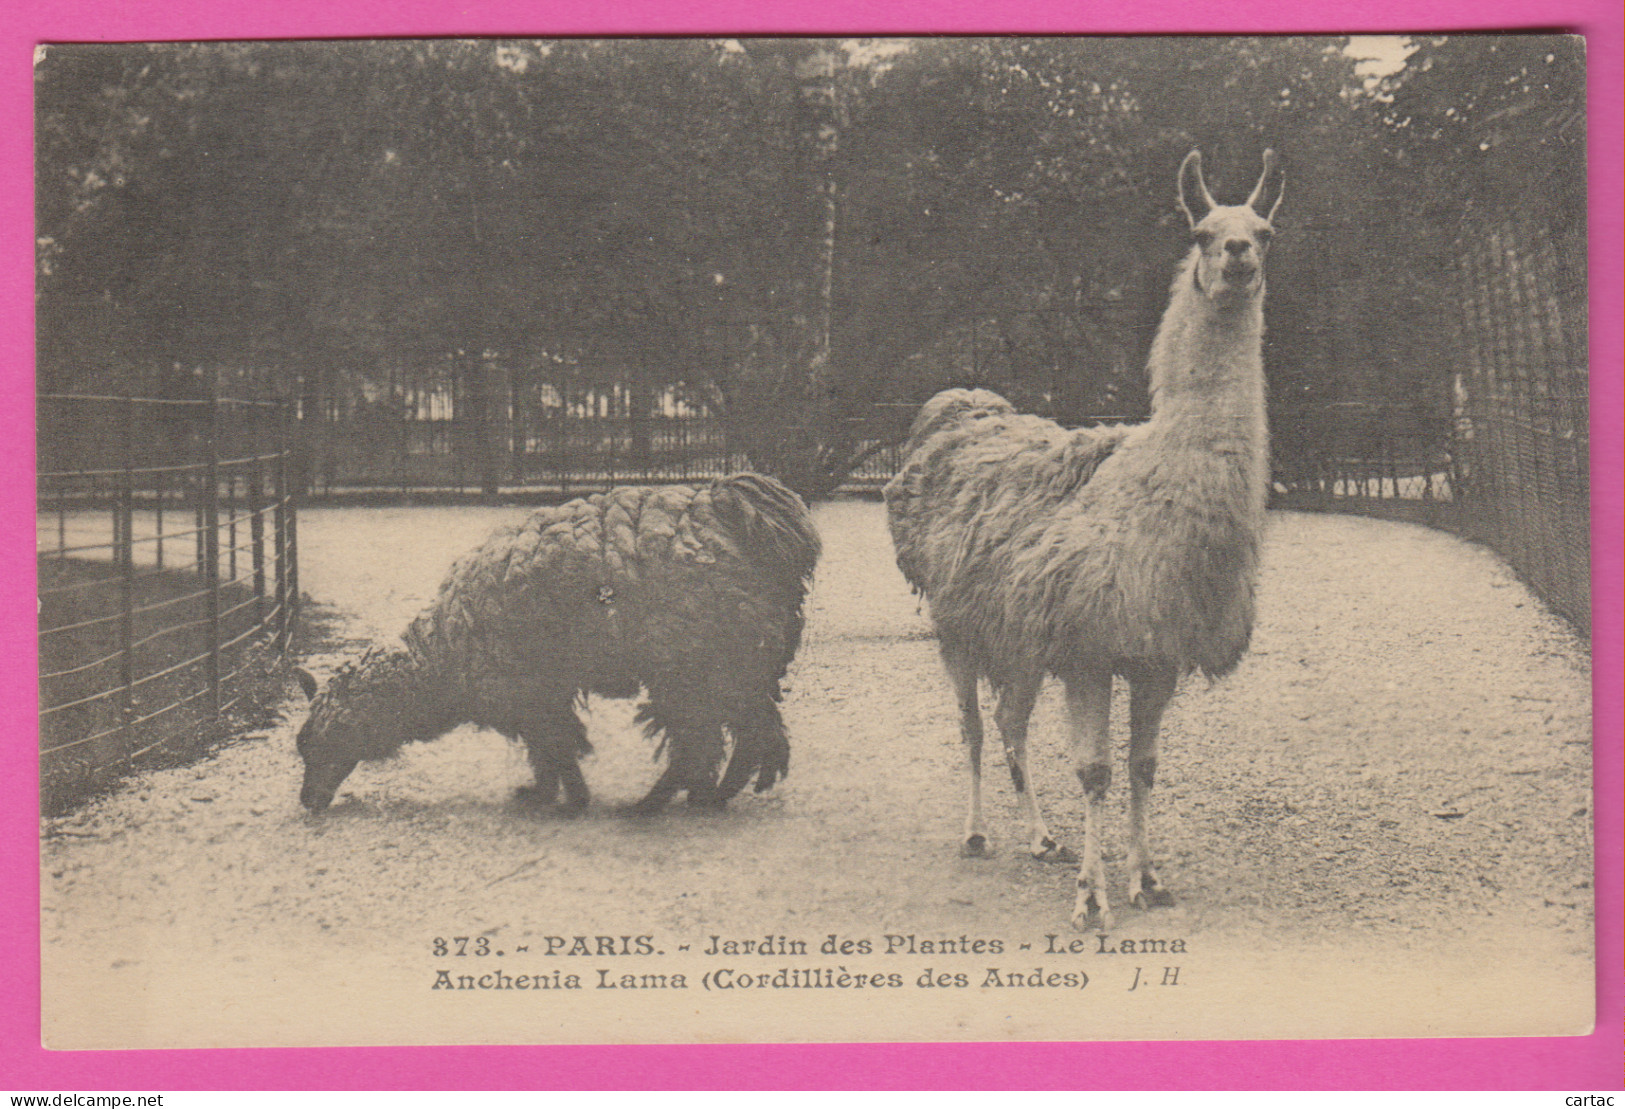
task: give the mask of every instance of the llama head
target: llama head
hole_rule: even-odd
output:
[[[337,790],[359,761],[387,757],[409,739],[421,738],[411,719],[416,699],[413,695],[415,665],[404,650],[387,651],[374,648],[334,673],[325,688],[319,688],[316,679],[302,668],[294,673],[311,704],[309,716],[297,735],[296,746],[305,767],[299,801],[312,812],[323,812],[330,804]]]
[[[1273,232],[1272,221],[1283,194],[1284,179],[1274,150],[1265,150],[1263,172],[1247,201],[1239,205],[1219,205],[1208,191],[1202,176],[1200,151],[1192,151],[1183,162],[1179,175],[1179,201],[1189,220],[1195,244],[1194,280],[1198,289],[1212,301],[1241,301],[1256,297],[1264,288],[1264,261]]]

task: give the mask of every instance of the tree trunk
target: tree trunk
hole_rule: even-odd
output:
[[[839,204],[838,185],[835,171],[841,131],[837,74],[839,61],[833,49],[820,44],[804,57],[796,67],[802,110],[802,127],[798,136],[807,173],[816,201],[816,235],[812,264],[811,300],[807,318],[811,329],[809,383],[816,402],[822,406],[828,395],[832,334],[835,251]]]

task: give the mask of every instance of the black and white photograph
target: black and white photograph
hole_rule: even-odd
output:
[[[1181,1040],[1585,1036],[1595,1019],[1585,39],[1553,33],[1301,37],[454,38],[46,44],[35,53],[36,349],[42,1041],[51,1049],[569,1044]]]

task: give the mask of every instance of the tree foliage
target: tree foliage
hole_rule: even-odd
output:
[[[1503,220],[1535,220],[1570,274],[1582,308],[1585,261],[1584,42],[1579,37],[1556,35],[1461,35],[1412,38],[1405,67],[1373,83],[1360,107],[1371,125],[1371,192],[1379,200],[1381,217],[1364,234],[1383,267],[1374,310],[1389,326],[1371,328],[1376,354],[1370,362],[1385,381],[1366,383],[1365,391],[1432,400],[1437,408],[1450,386],[1451,370],[1459,368],[1457,258]]]
[[[1431,228],[1480,195],[1481,164],[1497,148],[1572,162],[1572,126],[1544,135],[1532,122],[1571,118],[1580,59],[1565,39],[1417,39],[1407,67],[1379,81],[1363,81],[1341,39],[1172,39],[421,41],[50,47],[36,71],[40,387],[180,388],[198,368],[236,367],[321,399],[368,388],[401,367],[448,366],[470,383],[497,364],[522,381],[676,389],[722,414],[753,461],[814,495],[834,488],[867,450],[900,434],[914,405],[938,385],[982,379],[1062,418],[1144,411],[1143,360],[1186,231],[1171,199],[1178,160],[1200,146],[1217,193],[1245,196],[1267,145],[1283,153],[1289,187],[1273,272],[1269,370],[1280,409],[1413,386],[1421,372],[1367,339],[1372,319],[1394,318],[1394,261],[1436,256],[1401,242],[1414,219]],[[1413,288],[1400,299],[1426,327]]]

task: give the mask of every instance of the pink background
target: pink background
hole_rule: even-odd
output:
[[[0,1089],[21,1092],[259,1089],[655,1088],[1538,1089],[1584,1092],[1621,1088],[1621,800],[1621,210],[1621,13],[1618,0],[1369,0],[1337,6],[1317,0],[1234,0],[1225,7],[1145,0],[1133,5],[1060,0],[896,0],[885,7],[857,0],[607,0],[594,4],[392,0],[0,0],[0,154],[4,167],[0,317],[0,537],[8,579],[0,600],[0,696],[4,713],[0,826]],[[39,1045],[36,685],[33,585],[31,54],[36,42],[457,35],[619,35],[653,31],[690,34],[746,33],[1391,32],[1492,29],[1560,29],[1588,35],[1590,63],[1592,346],[1597,826],[1598,1021],[1590,1037],[1496,1040],[807,1046],[248,1050],[80,1053],[43,1051]]]

